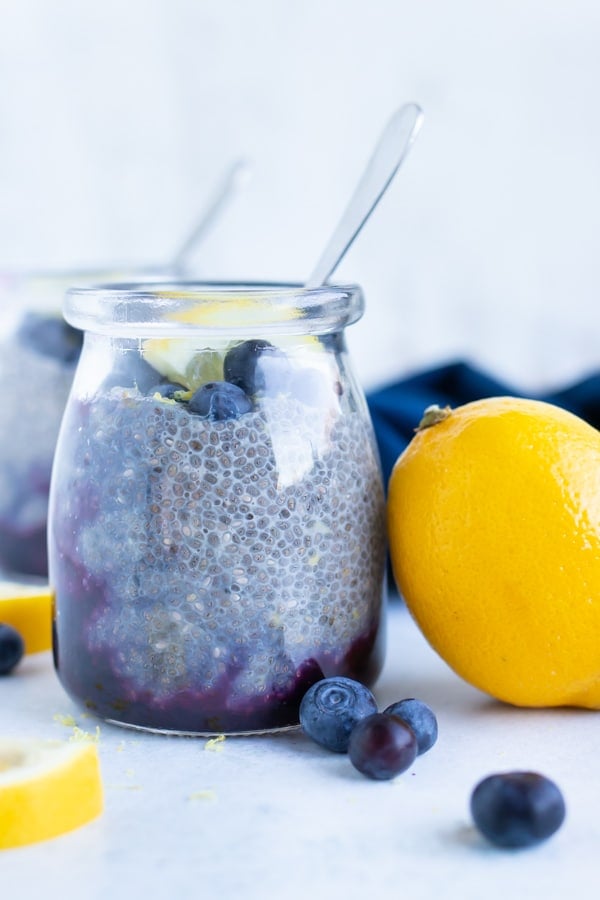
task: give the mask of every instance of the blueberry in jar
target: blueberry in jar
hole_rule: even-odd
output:
[[[235,385],[227,382],[212,382],[203,385],[195,392],[189,401],[188,406],[189,410],[203,416],[208,416],[211,420],[220,421],[227,419],[237,418],[241,415],[252,410],[252,403],[243,390]]]
[[[24,654],[24,642],[19,632],[10,625],[0,624],[0,675],[5,675],[10,673],[17,665],[21,660]]]
[[[137,388],[141,393],[152,394],[158,389],[163,380],[163,376],[134,349],[120,352],[115,362],[112,372],[107,376],[102,385],[104,390],[109,390],[113,387],[130,388]]]
[[[417,739],[418,749],[418,755],[423,754],[435,744],[438,734],[438,728],[436,716],[428,705],[416,698],[407,698],[390,705],[383,710],[384,714],[395,715],[411,727]]]
[[[253,396],[258,393],[265,392],[272,394],[285,390],[291,374],[291,369],[288,358],[283,351],[264,339],[252,339],[237,344],[228,351],[224,359],[224,377],[226,381],[242,389],[246,395]]]
[[[485,838],[499,847],[516,849],[534,845],[546,839],[556,832],[564,820],[566,812],[565,802],[558,786],[546,776],[530,771],[515,771],[490,775],[478,783],[471,795],[470,808],[475,825]]]
[[[401,773],[411,766],[417,755],[417,739],[411,728],[400,718],[384,713],[375,713],[360,720],[353,729],[349,738],[348,753],[351,762],[358,771],[374,780],[388,780]]]
[[[377,711],[377,704],[371,691],[361,683],[346,677],[341,676],[326,678],[312,686],[303,697],[299,711],[300,723],[305,733],[315,741],[331,751],[343,753],[347,751],[351,733],[355,725],[363,718]]]

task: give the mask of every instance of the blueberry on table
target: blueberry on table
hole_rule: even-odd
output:
[[[416,736],[418,747],[418,755],[423,754],[435,744],[438,734],[438,728],[436,716],[428,705],[418,699],[407,698],[390,705],[383,710],[384,714],[394,715],[401,719],[408,724]]]
[[[361,683],[346,677],[339,676],[326,678],[313,685],[306,693],[301,702],[299,712],[300,723],[307,736],[331,751],[343,753],[347,751],[351,732],[357,723],[363,718],[377,711],[377,704],[371,691]]]
[[[348,743],[348,754],[351,762],[358,771],[374,780],[389,780],[406,770],[415,761],[418,746],[416,736],[408,724],[398,717],[385,713],[374,713],[359,721],[353,729]]]
[[[504,848],[522,848],[537,844],[551,836],[561,825],[565,817],[566,809],[562,793],[555,783],[543,775],[533,772],[516,771],[490,775],[477,784],[471,795],[470,806],[472,817],[478,829],[491,843]]]
[[[79,358],[83,341],[83,333],[70,325],[58,315],[46,314],[30,311],[23,316],[16,333],[17,339],[25,346],[30,348],[40,355],[51,357],[68,364],[74,364]]]
[[[5,675],[10,673],[22,659],[25,650],[23,639],[17,630],[10,625],[0,624],[0,675]]]
[[[200,415],[208,417],[213,420],[222,420],[236,418],[243,414],[252,410],[252,402],[240,387],[227,382],[211,382],[201,386],[190,399],[188,405],[189,410]]]
[[[224,359],[224,376],[225,380],[239,387],[248,395],[252,396],[263,391],[274,394],[286,389],[290,376],[291,370],[288,358],[284,352],[267,341],[260,339],[253,339],[237,344],[228,351]]]

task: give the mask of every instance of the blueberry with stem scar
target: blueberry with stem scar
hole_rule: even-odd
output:
[[[371,691],[361,683],[346,677],[339,676],[326,678],[312,686],[306,693],[301,702],[299,714],[300,722],[305,733],[315,741],[330,750],[343,753],[347,751],[351,732],[358,721],[368,715],[377,711],[377,704]]]

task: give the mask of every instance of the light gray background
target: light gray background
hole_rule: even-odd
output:
[[[123,261],[165,261],[185,235],[227,164],[241,156],[252,160],[252,177],[195,257],[200,273],[209,278],[304,279],[329,236],[392,109],[415,99],[425,108],[425,124],[415,148],[337,276],[363,284],[368,313],[348,334],[358,373],[366,388],[454,357],[467,359],[523,390],[562,385],[592,371],[599,362],[596,303],[600,274],[597,244],[600,202],[600,7],[591,0],[498,0],[486,3],[475,0],[306,0],[300,3],[271,0],[54,0],[0,0],[0,266],[72,266]]]

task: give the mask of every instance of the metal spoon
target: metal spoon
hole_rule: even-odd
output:
[[[424,118],[423,111],[416,103],[408,103],[399,108],[391,118],[383,132],[349,203],[339,223],[322,254],[312,273],[305,283],[305,287],[309,289],[318,287],[325,283],[337,267],[372,213],[408,153],[418,134]]]
[[[194,227],[175,253],[171,256],[170,265],[173,269],[180,269],[184,267],[186,261],[200,241],[213,226],[215,221],[247,176],[250,167],[247,161],[240,159],[231,164],[218,184]]]

